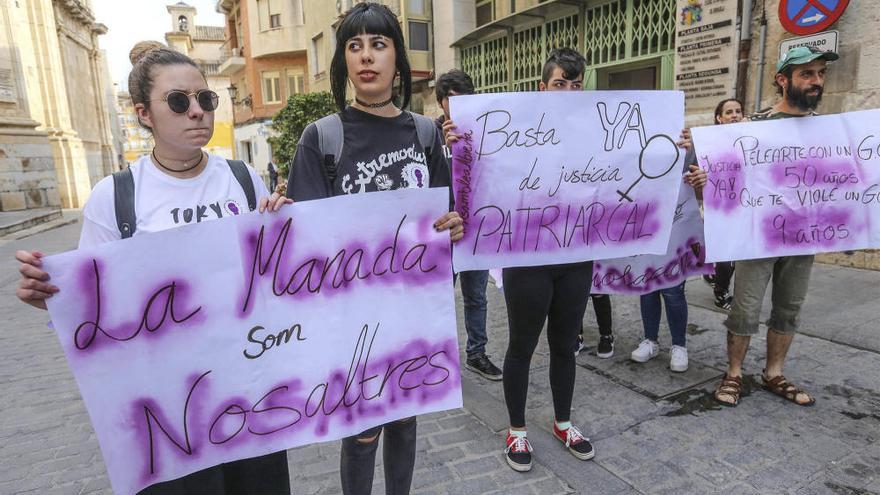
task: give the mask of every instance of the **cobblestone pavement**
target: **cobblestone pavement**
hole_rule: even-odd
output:
[[[761,390],[757,381],[765,354],[763,337],[755,339],[746,363],[746,394],[738,408],[722,408],[711,401],[711,391],[723,372],[725,357],[723,315],[710,309],[710,290],[698,280],[688,285],[690,370],[682,375],[668,372],[668,330],[661,329],[662,354],[647,364],[635,364],[626,359],[642,333],[636,298],[613,297],[617,352],[612,360],[599,360],[591,351],[580,354],[572,419],[595,441],[596,460],[584,462],[572,458],[550,434],[552,411],[547,373],[549,352],[543,341],[534,357],[527,415],[536,463],[530,474],[515,473],[505,465],[501,452],[507,419],[500,382],[488,382],[464,370],[464,408],[420,417],[417,464],[413,493],[632,494],[880,494],[880,342],[877,304],[880,299],[880,273],[817,265],[805,314],[805,334],[795,338],[785,373],[818,397],[815,408],[797,407]],[[14,300],[16,273],[12,253],[21,246],[54,253],[75,247],[80,225],[72,224],[16,241],[0,241],[0,313],[5,318],[0,338],[0,494],[110,494],[101,454],[75,383],[54,334],[45,327],[46,315]],[[338,441],[289,451],[293,494],[338,494]],[[490,354],[500,366],[506,344],[506,315],[502,294],[490,284]],[[585,321],[587,343],[596,343],[595,320],[590,306]],[[382,466],[378,466],[374,493],[383,493]],[[459,300],[459,336],[465,340]]]

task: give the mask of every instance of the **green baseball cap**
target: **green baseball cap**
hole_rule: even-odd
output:
[[[834,61],[839,59],[839,55],[832,51],[823,51],[811,46],[800,46],[791,49],[780,58],[776,65],[777,73],[781,73],[787,66],[806,64],[815,60],[820,59],[828,61]]]

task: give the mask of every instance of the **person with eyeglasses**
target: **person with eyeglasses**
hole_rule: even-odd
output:
[[[183,225],[223,218],[248,211],[249,203],[242,184],[234,175],[231,164],[221,157],[207,153],[202,149],[212,138],[215,112],[219,102],[218,95],[209,89],[204,75],[190,58],[157,42],[142,42],[135,45],[130,54],[133,67],[129,77],[129,91],[140,124],[152,133],[155,145],[151,153],[143,156],[129,166],[134,185],[135,235],[165,230]],[[248,493],[267,495],[288,495],[290,491],[286,451],[264,456],[222,464],[171,481],[155,484],[141,491],[141,495],[193,495],[197,494],[230,495]],[[123,235],[116,222],[115,189],[113,177],[106,177],[95,185],[83,211],[83,223],[79,246],[84,247],[120,240]],[[46,310],[46,300],[59,290],[41,267],[42,252],[17,251],[21,276],[16,295],[21,301]],[[270,193],[255,171],[247,167],[253,186],[259,212],[276,211],[292,200]]]

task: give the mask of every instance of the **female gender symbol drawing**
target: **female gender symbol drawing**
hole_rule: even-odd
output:
[[[660,178],[672,171],[679,159],[680,152],[674,141],[667,135],[659,134],[653,136],[646,142],[639,155],[639,167],[640,175],[624,192],[619,190],[617,192],[620,196],[619,202],[626,200],[632,202],[634,201],[629,195],[632,189],[644,178],[651,180]],[[647,157],[650,163],[646,163],[646,152],[651,147],[651,143],[658,138],[665,139],[671,145],[671,149],[675,152],[674,159],[670,154],[665,157],[660,154],[665,150],[658,150]],[[664,158],[672,158],[667,165]]]

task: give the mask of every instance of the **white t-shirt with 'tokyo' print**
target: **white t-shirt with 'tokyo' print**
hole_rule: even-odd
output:
[[[207,167],[196,177],[185,179],[175,178],[158,169],[147,154],[130,165],[135,185],[135,209],[137,221],[135,235],[166,230],[172,228],[223,218],[249,212],[246,195],[224,158],[209,154]],[[121,239],[116,220],[113,178],[109,176],[102,179],[94,188],[83,212],[83,224],[79,246],[84,247]],[[252,167],[248,167],[254,186],[257,200],[269,196],[268,189]]]

